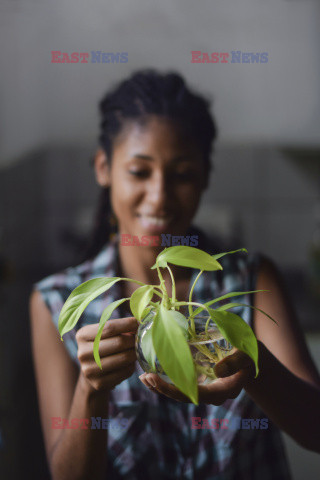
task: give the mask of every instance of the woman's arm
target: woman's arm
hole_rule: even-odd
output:
[[[83,419],[93,416],[100,416],[106,418],[108,414],[108,393],[100,392],[90,386],[68,354],[53,323],[50,313],[42,300],[40,293],[36,291],[31,296],[30,305],[32,346],[35,371],[41,419],[44,436],[47,457],[53,480],[106,478],[106,452],[107,430],[75,429],[52,429],[52,418],[70,419],[74,418]],[[63,423],[58,421],[58,426]]]
[[[215,372],[219,378],[211,384],[198,386],[199,394],[199,402],[217,405],[223,404],[225,400],[237,397],[243,388],[270,418],[275,423],[305,448],[320,452],[320,417],[319,413],[320,399],[320,377],[310,355],[293,309],[286,295],[279,275],[271,262],[264,260],[259,271],[256,288],[271,291],[256,294],[255,301],[255,306],[265,311],[277,321],[277,325],[259,312],[255,312],[253,324],[253,328],[258,339],[259,351],[259,376],[254,380],[255,369],[251,359],[245,354],[239,350],[232,355],[226,357],[215,366]],[[142,374],[139,379],[148,387],[178,401],[189,402],[191,401],[175,387],[164,381],[156,374]]]
[[[264,260],[258,276],[256,288],[270,290],[270,293],[260,293],[255,295],[255,306],[267,312],[277,321],[278,325],[270,321],[260,312],[255,312],[253,328],[259,341],[260,371],[259,376],[245,387],[246,391],[270,418],[277,425],[297,441],[303,447],[320,453],[320,417],[319,413],[320,399],[320,377],[309,353],[305,340],[294,311],[286,294],[279,274],[273,264],[269,260]]]

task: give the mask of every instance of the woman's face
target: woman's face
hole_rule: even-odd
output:
[[[177,235],[185,234],[197,210],[202,193],[206,185],[206,176],[201,153],[194,143],[184,137],[172,121],[155,116],[150,116],[148,121],[142,125],[134,122],[127,123],[121,133],[116,139],[113,145],[113,153],[110,172],[106,166],[104,172],[104,179],[111,188],[111,199],[113,210],[118,221],[119,233],[141,236],[146,235],[158,235],[162,233]]]

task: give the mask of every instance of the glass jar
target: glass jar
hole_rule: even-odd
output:
[[[234,347],[225,339],[211,319],[210,319],[206,330],[206,325],[209,317],[203,314],[195,317],[193,324],[189,319],[188,342],[197,373],[197,383],[202,385],[211,383],[217,378],[213,369],[216,363],[234,352]],[[169,383],[173,383],[170,378],[166,375],[157,358],[155,358],[155,370],[152,366],[150,350],[151,332],[155,312],[151,311],[145,318],[143,322],[139,325],[136,337],[136,348],[137,358],[142,369],[148,373],[156,373],[164,380]]]

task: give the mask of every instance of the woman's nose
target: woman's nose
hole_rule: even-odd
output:
[[[154,174],[148,186],[148,198],[151,203],[155,206],[166,206],[172,199],[172,195],[173,195],[171,182],[169,177],[162,172],[158,172],[157,174]]]

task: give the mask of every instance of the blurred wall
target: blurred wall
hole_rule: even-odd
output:
[[[320,81],[319,36],[318,22],[320,7],[319,3],[311,0],[282,0],[265,2],[252,0],[215,2],[205,0],[197,3],[190,0],[173,3],[167,0],[160,3],[143,0],[132,2],[121,0],[112,4],[101,0],[72,2],[39,0],[10,1],[2,0],[0,5],[1,49],[1,67],[0,88],[2,93],[0,114],[1,132],[0,162],[5,163],[18,159],[21,153],[44,144],[77,142],[94,138],[97,133],[97,101],[105,90],[116,80],[138,67],[153,66],[163,69],[174,68],[186,74],[190,82],[205,92],[216,96],[215,109],[223,142],[310,143],[319,144],[318,128],[320,117],[318,89]],[[129,52],[128,64],[51,64],[51,50],[60,50],[64,52],[100,50],[107,52]],[[207,52],[229,52],[233,50],[248,52],[269,52],[269,63],[262,64],[191,64],[191,50]]]
[[[250,250],[261,250],[283,268],[294,267],[306,270],[309,260],[309,251],[313,233],[316,227],[316,208],[320,193],[317,183],[302,171],[278,148],[262,144],[258,146],[250,145],[226,146],[218,145],[213,160],[214,168],[209,189],[204,193],[202,205],[196,218],[198,222],[213,233],[217,231],[220,235],[234,238]]]

